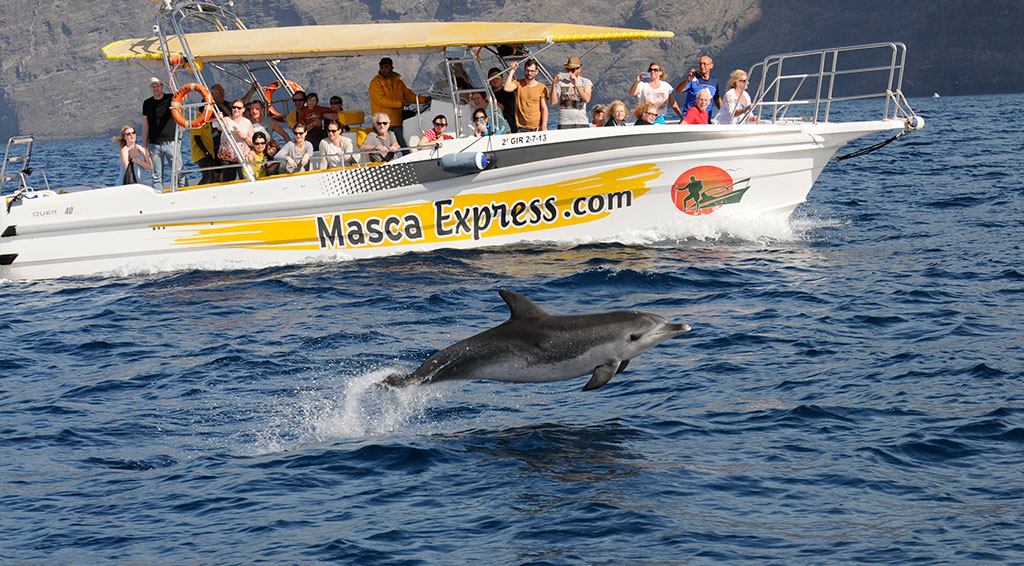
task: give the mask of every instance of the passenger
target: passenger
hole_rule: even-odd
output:
[[[223,117],[224,124],[227,131],[222,133],[221,144],[218,150],[218,157],[224,164],[241,163],[246,160],[252,144],[253,128],[252,124],[244,115],[245,106],[243,100],[239,98],[232,101],[231,106],[231,117]],[[241,177],[241,167],[232,167],[222,170],[223,182],[233,181],[236,177]],[[241,154],[237,156],[229,140],[233,140],[237,145]]]
[[[272,138],[268,140],[266,151],[266,155],[265,172],[267,176],[274,175],[279,172],[280,163],[275,160],[276,155],[280,152],[281,146],[277,140]]]
[[[630,89],[630,95],[637,97],[638,103],[651,103],[656,106],[659,116],[667,118],[667,110],[671,107],[681,119],[684,115],[672,94],[672,85],[665,80],[664,66],[658,62],[651,62],[647,72],[639,74]]]
[[[253,151],[248,154],[248,162],[252,165],[252,169],[255,179],[261,179],[267,176],[265,161],[269,160],[266,155],[267,139],[266,132],[260,131],[253,134]]]
[[[369,133],[360,147],[360,151],[369,152],[368,159],[369,162],[378,162],[389,161],[395,158],[396,153],[401,147],[393,131],[389,131],[390,119],[388,113],[380,112],[375,115],[374,120],[374,131]]]
[[[652,103],[641,103],[633,110],[633,114],[636,119],[634,125],[651,125],[656,124],[665,125],[665,118],[658,115],[656,106]]]
[[[558,105],[558,129],[585,128],[590,127],[590,123],[587,117],[586,106],[592,97],[593,84],[591,80],[581,76],[581,60],[577,57],[570,57],[564,67],[565,71],[555,76],[552,83],[549,102]]]
[[[418,144],[421,147],[433,145],[445,140],[453,139],[453,136],[442,133],[448,124],[447,119],[444,115],[436,115],[432,121],[433,127],[425,131]]]
[[[752,114],[743,119],[742,116],[747,110],[751,104],[750,94],[745,90],[748,83],[747,73],[741,69],[737,69],[729,76],[728,89],[725,93],[722,105],[720,109],[713,119],[715,124],[736,124],[744,122],[757,122],[757,117]]]
[[[310,170],[310,162],[314,151],[312,145],[306,141],[306,126],[301,122],[297,122],[292,129],[294,140],[285,144],[274,157],[283,167],[285,173],[294,173],[300,171],[306,171]]]
[[[292,94],[291,99],[293,103],[293,111],[283,116],[279,116],[272,118],[276,121],[286,123],[289,129],[293,128],[298,119],[298,112],[305,108],[307,98],[304,91],[299,90]]]
[[[216,147],[213,142],[213,121],[209,121],[197,129],[193,129],[191,135],[191,152],[193,161],[201,170],[201,178],[198,184],[203,185],[218,182],[220,177],[219,171],[215,169],[209,169],[218,165],[214,149]]]
[[[225,99],[225,89],[221,84],[217,83],[212,86],[210,90],[216,108],[226,115],[230,115],[231,111],[230,104]]]
[[[218,83],[210,87],[211,95],[214,101],[215,108],[225,115],[230,116],[231,112],[230,104],[225,101],[225,92],[224,87]],[[221,144],[221,131],[219,122],[214,120],[212,124],[213,133],[212,131],[214,147],[219,148]]]
[[[504,84],[503,89],[508,92],[514,92],[516,96],[515,109],[516,109],[515,120],[518,131],[530,132],[547,130],[548,112],[548,101],[550,94],[547,86],[536,80],[540,67],[535,59],[527,59],[524,65],[524,79],[515,79],[514,74],[519,66],[518,62],[512,62]]]
[[[689,124],[700,125],[704,125],[708,124],[708,111],[711,101],[711,90],[708,88],[702,88],[697,95],[696,102],[687,112],[683,122]]]
[[[152,161],[152,175],[152,183],[154,188],[159,191],[163,191],[163,165],[166,160],[168,173],[173,170],[174,156],[174,144],[176,129],[176,123],[173,119],[170,108],[172,96],[163,92],[164,85],[159,78],[153,77],[150,81],[150,86],[153,96],[145,100],[143,104],[143,115],[142,144],[148,147],[148,151]]]
[[[628,113],[626,105],[621,100],[615,100],[607,106],[606,113],[608,118],[604,125],[605,127],[612,126],[627,126],[626,120]]]
[[[516,97],[515,93],[509,92],[504,90],[504,79],[501,74],[501,70],[495,67],[488,71],[490,89],[494,93],[495,101],[501,110],[503,119],[509,127],[509,132],[514,133],[518,131],[515,120],[515,101]]]
[[[721,108],[721,101],[718,81],[709,74],[714,67],[712,59],[709,56],[705,55],[699,58],[699,70],[691,69],[687,79],[677,84],[674,90],[678,93],[685,93],[686,97],[682,109],[685,114],[695,103],[698,92],[703,89],[710,88],[712,97],[716,108]]]
[[[276,132],[285,142],[290,141],[290,137],[279,121],[274,120],[264,112],[264,104],[262,100],[256,100],[248,103],[248,109],[246,117],[252,122],[253,126],[254,132],[263,132],[268,140],[272,137],[272,133]]]
[[[470,102],[475,109],[483,109],[488,119],[488,123],[493,124],[493,128],[497,131],[494,133],[503,134],[510,133],[510,128],[503,115],[504,114],[497,114],[496,121],[492,115],[488,94],[485,92],[472,92],[470,98]]]
[[[390,130],[403,147],[406,143],[404,135],[402,110],[406,105],[430,102],[431,98],[419,96],[405,85],[401,78],[401,75],[393,71],[393,63],[391,57],[383,57],[379,62],[379,73],[370,81],[369,90],[371,113],[375,116],[380,113],[384,113],[388,115],[391,126]]]
[[[342,167],[346,165],[352,165],[358,162],[359,155],[355,153],[354,145],[352,141],[342,135],[343,131],[341,124],[336,120],[328,120],[326,130],[328,137],[320,142],[319,149],[321,156],[318,169],[325,169]]]
[[[472,118],[474,126],[474,135],[478,137],[494,135],[494,130],[489,124],[489,119],[484,108],[476,108],[473,113]]]
[[[341,114],[344,110],[343,104],[343,100],[340,96],[334,95],[336,96],[331,96],[329,103],[332,112],[336,113],[338,116],[337,121],[341,122]],[[350,130],[349,125],[341,124],[342,132],[349,132]]]
[[[320,142],[326,137],[323,127],[324,119],[336,120],[339,116],[329,108],[318,104],[318,95],[314,92],[307,94],[306,107],[299,111],[298,120],[302,122],[306,125],[307,141],[315,147],[318,147]]]
[[[153,163],[145,147],[137,143],[137,133],[134,127],[126,124],[122,129],[119,136],[115,137],[112,141],[120,146],[120,158],[124,171],[121,184],[126,185],[138,183],[138,176],[135,166],[137,165],[147,170],[152,170]]]
[[[593,118],[590,125],[593,127],[602,127],[605,125],[606,117],[606,110],[604,106],[599,104],[593,107],[591,111]]]

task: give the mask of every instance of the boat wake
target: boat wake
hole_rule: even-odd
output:
[[[612,239],[601,241],[626,245],[655,246],[671,245],[686,241],[709,242],[746,242],[764,245],[810,241],[818,230],[842,225],[842,221],[803,214],[788,218],[778,215],[753,215],[739,216],[717,215],[687,219],[679,222],[668,221],[646,230],[625,230]],[[594,243],[599,240],[593,240],[577,244]]]

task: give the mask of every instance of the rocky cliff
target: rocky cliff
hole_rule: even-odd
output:
[[[584,74],[596,82],[595,100],[625,99],[631,79],[652,60],[663,61],[674,81],[705,52],[715,58],[715,74],[723,81],[733,68],[747,68],[770,53],[879,41],[904,41],[910,50],[904,91],[910,96],[1014,92],[1024,91],[1024,75],[1016,71],[1024,60],[1024,43],[1017,38],[1019,22],[1024,21],[1024,1],[993,0],[982,6],[962,0],[906,0],[899,2],[872,0],[720,0],[716,1],[612,0],[343,0],[329,3],[322,0],[237,0],[235,10],[251,28],[318,23],[366,23],[381,21],[493,20],[498,21],[560,21],[675,31],[676,37],[668,40],[605,43],[584,58]],[[123,124],[140,122],[142,100],[149,95],[147,83],[152,71],[138,65],[106,61],[99,50],[113,40],[150,35],[156,5],[144,0],[117,3],[95,0],[6,0],[0,4],[0,139],[19,133],[35,133],[40,139],[92,137],[112,134]],[[367,108],[366,84],[377,68],[375,59],[289,62],[285,71],[309,89],[345,96],[347,108]],[[419,72],[419,59],[412,57],[395,62],[411,86],[426,87],[428,71]],[[568,55],[580,55],[581,46],[556,46],[544,54],[542,62],[556,69]],[[213,77],[227,84],[229,97],[245,90],[230,78]]]

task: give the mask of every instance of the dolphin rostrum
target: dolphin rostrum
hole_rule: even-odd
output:
[[[392,374],[379,385],[392,388],[438,381],[462,379],[488,379],[500,381],[537,383],[565,380],[590,374],[592,376],[582,390],[587,391],[602,387],[616,374],[624,370],[631,359],[661,343],[689,331],[688,324],[672,324],[662,317],[651,313],[619,311],[599,314],[564,316],[550,315],[524,296],[508,290],[500,290],[499,294],[508,305],[511,312],[510,318],[500,325],[468,338],[435,353],[411,374]]]

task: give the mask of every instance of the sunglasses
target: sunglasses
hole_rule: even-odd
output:
[[[339,129],[336,129],[328,128],[328,133],[334,133],[339,132]]]
[[[390,123],[388,122],[382,122],[378,121],[377,120],[376,125],[387,125]]]
[[[256,145],[266,145],[266,142],[262,141],[257,141],[253,142],[254,147]]]
[[[649,72],[661,72],[662,69],[658,68],[651,68],[650,67]]]
[[[475,122],[483,122],[487,121],[487,117],[485,116],[479,116],[474,119]]]
[[[126,131],[124,135],[136,135],[136,132],[134,131],[128,131],[127,133]]]
[[[294,132],[294,135],[297,136],[302,136],[306,135],[306,132],[304,131],[297,131],[299,132]]]
[[[232,109],[244,110],[244,106],[232,106]]]
[[[292,98],[293,102],[304,102],[307,100],[304,98]]]
[[[447,122],[434,122],[434,125],[440,127],[447,126]]]

